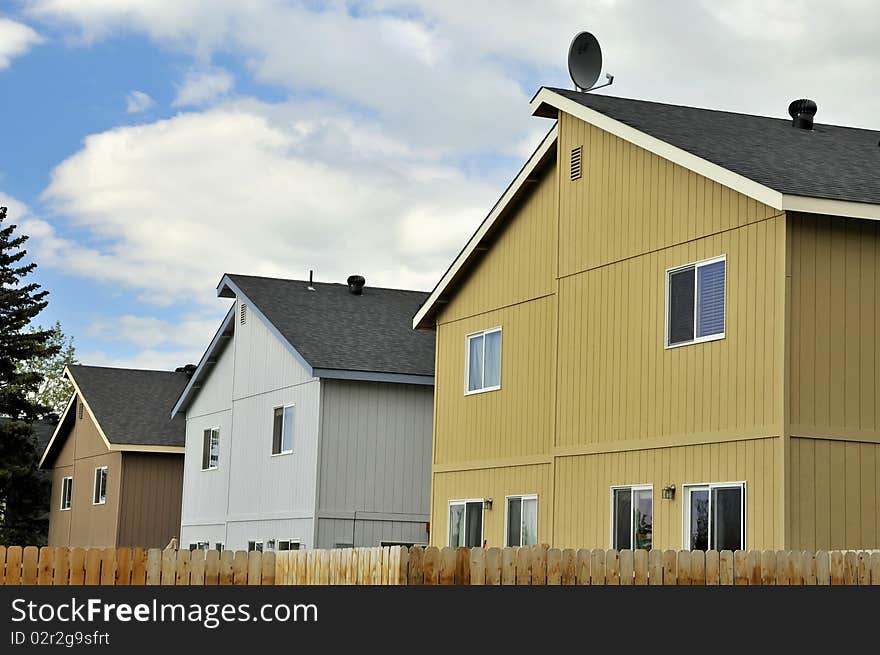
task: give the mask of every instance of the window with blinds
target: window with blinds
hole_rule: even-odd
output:
[[[667,303],[666,347],[671,347],[723,338],[725,334],[726,276],[726,257],[722,256],[667,270]]]

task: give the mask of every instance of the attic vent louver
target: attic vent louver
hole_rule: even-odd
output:
[[[579,146],[571,150],[570,165],[570,179],[573,181],[581,178],[582,172],[582,146]]]
[[[246,324],[247,318],[247,305],[243,302],[240,307],[240,324],[242,325]]]
[[[800,99],[792,102],[789,106],[789,113],[792,118],[792,126],[798,128],[808,130],[813,130],[814,117],[817,112],[817,104],[813,101],[809,99]]]

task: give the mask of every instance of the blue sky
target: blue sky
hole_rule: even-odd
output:
[[[781,116],[792,98],[810,96],[819,102],[818,121],[880,127],[880,102],[866,81],[876,75],[880,53],[873,31],[880,18],[873,2],[842,3],[833,17],[812,20],[822,5],[805,1],[777,9],[772,3],[646,2],[630,0],[473,3],[412,0],[322,2],[203,0],[0,0],[0,200],[31,239],[28,249],[39,265],[38,280],[51,291],[51,303],[40,322],[61,321],[85,363],[166,368],[198,359],[229,302],[215,298],[214,287],[224,271],[304,278],[313,267],[319,280],[342,281],[349,273],[364,273],[369,284],[430,289],[550,124],[528,115],[528,99],[541,84],[569,86],[564,61],[571,35],[591,28],[603,41],[607,71],[617,75],[611,94]]]

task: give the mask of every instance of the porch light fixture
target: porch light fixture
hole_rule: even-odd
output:
[[[485,510],[492,510],[493,500],[492,498],[488,498],[483,500],[483,506]]]
[[[675,496],[675,492],[676,490],[675,485],[668,485],[662,488],[662,498],[666,500],[673,500]]]

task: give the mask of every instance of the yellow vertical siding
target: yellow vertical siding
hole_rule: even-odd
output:
[[[448,527],[448,502],[452,500],[485,498],[494,500],[492,509],[483,511],[484,537],[490,546],[504,546],[505,497],[511,495],[537,494],[538,543],[552,543],[553,508],[550,465],[536,465],[435,473],[433,477],[433,502],[431,544],[439,546],[447,545]]]
[[[444,323],[535,298],[552,293],[554,289],[555,263],[555,235],[557,192],[556,167],[554,162],[542,172],[536,173],[538,180],[525,182],[532,187],[518,204],[508,207],[507,211],[516,215],[514,220],[508,220],[468,278],[438,317],[438,323]]]
[[[860,437],[880,441],[880,407],[877,400],[880,386],[880,305],[877,294],[880,289],[880,225],[874,221],[794,214],[791,218],[791,363],[789,404],[791,433],[796,436]]]
[[[552,444],[553,395],[555,375],[553,371],[555,296],[547,297],[437,326],[437,362],[435,390],[435,422],[434,465],[441,465],[548,454]],[[502,326],[501,390],[469,395],[464,394],[466,335],[472,332]]]
[[[782,394],[783,336],[777,325],[784,317],[778,301],[785,281],[781,263],[785,240],[785,217],[781,216],[560,279],[559,298],[559,376],[557,444],[563,446],[657,437],[665,435],[703,435],[728,432],[731,436],[782,435]],[[665,350],[665,271],[669,268],[720,255],[727,256],[726,335],[724,339]]]
[[[791,438],[792,476],[792,548],[812,550],[821,549],[880,549],[880,444],[806,438]]]
[[[666,160],[568,114],[561,113],[559,123],[560,198],[559,203],[559,274],[563,276],[734,228],[777,215],[778,211]],[[571,148],[583,146],[583,176],[572,182],[567,174]]]
[[[746,482],[746,544],[748,548],[769,549],[782,548],[783,536],[777,517],[774,469],[777,438],[768,438],[666,448],[636,450],[558,458],[556,464],[555,495],[556,499],[554,545],[561,547],[610,547],[611,514],[609,489],[613,486],[652,484],[654,501],[654,548],[679,549],[683,547],[683,504],[686,497],[682,485],[717,482]],[[673,483],[677,489],[674,500],[662,500],[662,488]]]

